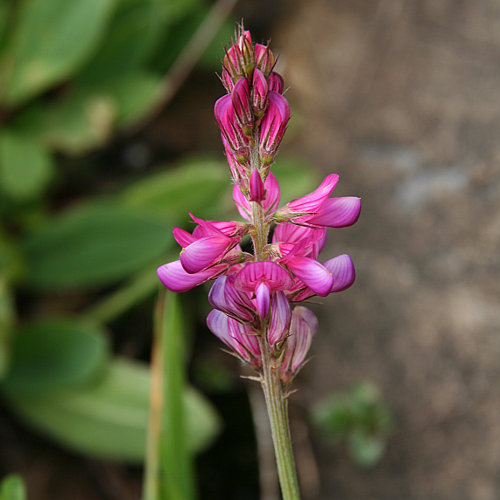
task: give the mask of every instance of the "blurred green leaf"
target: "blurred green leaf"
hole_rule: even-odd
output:
[[[99,90],[114,100],[117,110],[116,123],[117,127],[130,125],[136,120],[143,116],[154,104],[160,96],[160,86],[161,80],[159,76],[143,71],[136,70],[130,73],[101,82],[99,86]]]
[[[15,31],[6,51],[6,56],[2,62],[2,70],[7,76],[3,101],[11,105],[18,105],[54,84],[62,81],[80,66],[97,49],[97,45],[104,32],[105,27],[115,5],[115,0],[27,0],[21,7]]]
[[[106,284],[125,277],[149,264],[165,252],[172,244],[171,225],[167,222],[159,222],[158,218],[112,204],[99,204],[77,208],[57,218],[28,237],[24,244],[30,286],[43,289],[64,289],[82,286],[94,286]]]
[[[84,82],[76,81],[72,88],[56,99],[33,104],[20,114],[14,122],[13,126],[17,131],[48,148],[60,150],[72,154],[79,154],[89,149],[105,143],[110,137],[115,128],[133,123],[153,106],[159,95],[159,77],[142,71],[136,71],[132,73],[110,78],[99,82]]]
[[[89,88],[75,87],[56,99],[34,103],[19,114],[12,124],[15,130],[50,149],[54,149],[74,154],[81,153],[90,148],[103,144],[110,137],[118,112],[118,104],[113,97],[97,88]]]
[[[17,475],[12,474],[3,478],[0,484],[0,500],[26,500],[26,490],[23,481],[21,477]]]
[[[163,0],[120,0],[107,29],[106,36],[98,51],[81,72],[79,79],[93,82],[105,80],[111,76],[116,76],[133,71],[140,64],[144,62],[155,47],[164,26],[164,12],[162,6]]]
[[[370,467],[375,465],[382,457],[385,450],[387,440],[392,431],[392,419],[388,408],[381,398],[378,388],[372,382],[364,381],[352,387],[348,392],[334,395],[314,407],[312,414],[315,421],[328,435],[336,440],[342,438],[347,439],[348,447],[351,458],[359,465],[363,467]]]
[[[21,136],[7,132],[3,132],[0,136],[0,188],[3,193],[15,198],[30,198],[40,193],[52,176],[53,167],[50,156],[37,144]]]
[[[185,407],[182,403],[186,387],[186,342],[187,332],[178,294],[166,291],[160,295],[155,325],[156,330],[155,349],[161,349],[159,368],[163,393],[162,417],[163,423],[160,435],[159,463],[160,477],[164,479],[160,483],[161,499],[175,500],[176,499],[191,500],[196,497],[192,458],[188,445],[187,436]]]
[[[186,222],[188,212],[199,214],[204,218],[216,217],[220,212],[226,194],[229,195],[231,187],[229,169],[223,162],[206,159],[193,159],[186,161],[178,167],[147,178],[133,185],[125,191],[122,198],[124,203],[131,208],[146,210],[162,216],[171,218],[178,223],[182,221]]]
[[[383,437],[375,435],[370,435],[364,432],[358,430],[350,434],[348,439],[349,451],[353,459],[359,466],[368,468],[372,467],[378,463],[384,454],[386,446],[386,439]]]
[[[11,356],[10,367],[2,383],[3,390],[15,396],[37,396],[63,390],[86,383],[103,367],[108,355],[108,346],[105,334],[101,329],[94,325],[67,319],[46,320],[46,321],[25,326],[12,337],[11,344]]]
[[[10,7],[8,3],[9,0],[0,0],[0,51],[2,51],[5,41],[7,33],[8,28],[9,14],[9,9]]]
[[[283,156],[278,156],[277,162],[272,167],[272,171],[278,180],[280,185],[281,195],[281,204],[283,205],[294,199],[298,198],[317,188],[319,179],[319,172],[303,161],[291,157]]]
[[[149,408],[149,368],[145,365],[124,360],[116,360],[111,363],[100,381],[89,387],[74,389],[45,398],[9,398],[11,405],[31,426],[48,435],[65,446],[86,454],[106,459],[140,462],[144,459],[146,442],[146,431]],[[187,438],[189,448],[194,452],[200,451],[210,443],[218,431],[219,421],[210,404],[193,390],[185,392]]]

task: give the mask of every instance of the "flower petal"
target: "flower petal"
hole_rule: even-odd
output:
[[[287,207],[289,211],[301,213],[316,213],[319,208],[322,204],[331,194],[335,188],[339,178],[338,174],[329,174],[323,181],[317,189],[308,195],[292,201],[286,205],[285,210]]]
[[[232,317],[247,321],[252,321],[255,316],[252,312],[254,308],[252,303],[245,292],[241,292],[234,287],[234,275],[227,276],[225,275],[219,277],[212,286],[208,297],[210,304],[215,308],[227,314]]]
[[[323,226],[337,228],[349,226],[353,224],[358,220],[361,208],[361,200],[357,197],[340,197],[328,199],[322,204],[318,213],[311,217],[306,219],[305,222],[318,226]]]
[[[257,285],[255,292],[257,307],[259,314],[262,318],[266,318],[269,311],[270,297],[270,291],[268,285],[264,282],[262,282]]]
[[[268,340],[271,346],[274,346],[275,344],[283,339],[289,328],[291,319],[291,311],[289,303],[283,291],[276,291],[271,298],[271,308],[270,321],[268,331]]]
[[[251,262],[246,264],[238,274],[235,281],[235,286],[241,290],[250,291],[254,291],[257,285],[262,282],[266,282],[269,286],[271,290],[283,290],[292,286],[292,281],[288,272],[282,267],[276,263],[269,261],[264,261],[262,262]]]
[[[232,243],[231,239],[224,236],[208,236],[197,240],[183,250],[180,255],[180,261],[184,269],[189,273],[196,273],[206,268],[216,260],[222,256]]]
[[[330,292],[333,285],[333,278],[330,272],[321,264],[315,260],[306,257],[295,256],[286,259],[286,264],[297,277],[301,280],[318,295],[323,296],[327,296]]]
[[[186,272],[179,260],[173,262],[160,266],[157,271],[158,276],[163,284],[170,290],[176,292],[184,292],[189,290],[212,278],[224,270],[227,266],[223,265],[215,266],[207,270],[192,274]]]
[[[331,259],[324,263],[324,266],[332,273],[333,279],[333,286],[330,292],[337,292],[342,291],[350,287],[353,283],[355,279],[355,271],[353,263],[351,259],[347,254],[343,254]]]

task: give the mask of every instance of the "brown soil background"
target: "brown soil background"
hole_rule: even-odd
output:
[[[281,54],[280,63],[290,89],[287,95],[303,123],[293,143],[283,147],[319,166],[322,171],[341,174],[338,193],[360,195],[364,201],[361,219],[353,228],[332,231],[323,256],[349,252],[357,267],[357,283],[348,291],[326,299],[326,307],[317,308],[322,327],[313,347],[315,358],[302,373],[302,388],[295,400],[306,406],[363,378],[377,382],[396,417],[396,430],[383,461],[370,472],[355,467],[340,448],[327,446],[318,439],[315,445],[321,480],[320,499],[492,500],[500,498],[500,306],[499,258],[500,228],[500,2],[492,0],[379,0],[295,1],[286,20],[278,24],[273,43]]]

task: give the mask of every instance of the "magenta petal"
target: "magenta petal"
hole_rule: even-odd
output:
[[[310,258],[298,256],[294,256],[286,260],[286,264],[297,277],[301,280],[318,295],[323,296],[327,296],[330,292],[333,285],[333,278],[330,272],[320,263]]]
[[[255,168],[252,172],[250,179],[250,200],[256,202],[262,202],[265,196],[265,191],[264,184],[262,181],[261,177],[257,168]]]
[[[250,203],[242,193],[238,185],[236,183],[233,188],[233,199],[240,214],[243,218],[249,221],[251,220],[251,210]]]
[[[174,238],[179,245],[183,248],[187,247],[189,245],[198,239],[192,235],[188,232],[180,228],[177,227],[172,230]]]
[[[355,223],[359,217],[361,206],[361,202],[360,198],[354,197],[340,197],[338,198],[332,198],[325,201],[316,215],[306,220],[307,223],[322,226],[337,228],[349,226]]]
[[[268,286],[265,282],[261,282],[257,287],[255,292],[258,312],[261,317],[264,318],[266,317],[269,311],[270,295],[270,291]]]
[[[274,346],[275,344],[283,339],[289,328],[291,319],[291,311],[289,303],[283,291],[275,291],[271,300],[271,310],[270,321],[268,331],[268,340],[271,346]]]
[[[315,213],[326,199],[331,195],[338,181],[339,177],[337,174],[329,174],[323,181],[317,189],[308,195],[292,201],[285,207],[294,212],[303,213]]]
[[[225,266],[217,266],[201,272],[192,274],[186,272],[179,260],[158,267],[157,272],[158,276],[163,284],[170,290],[176,292],[184,292],[189,290],[210,279],[222,270]]]
[[[269,286],[271,290],[284,290],[290,288],[292,285],[292,281],[287,271],[282,267],[276,263],[269,261],[265,261],[261,262],[253,262],[247,263],[244,267],[238,274],[235,281],[235,286],[241,290],[254,291],[256,286],[261,282],[266,282]]]
[[[264,185],[266,192],[266,196],[264,201],[263,206],[265,213],[272,213],[277,210],[279,205],[280,199],[280,191],[279,184],[275,176],[270,172],[267,177]]]
[[[332,274],[333,278],[333,286],[330,292],[337,292],[342,291],[350,287],[353,283],[355,279],[355,271],[353,263],[351,259],[348,255],[344,254],[329,260],[323,264]]]
[[[180,257],[180,261],[184,269],[189,273],[196,273],[204,269],[211,264],[217,259],[223,255],[231,243],[230,239],[224,236],[208,236],[197,240],[184,249],[181,253]]]
[[[252,303],[245,292],[238,291],[234,286],[234,275],[228,276],[221,276],[215,281],[210,290],[208,298],[211,305],[215,308],[227,314],[232,317],[247,321],[251,321],[255,318],[252,312],[254,308]]]
[[[249,326],[240,323],[232,318],[228,318],[228,325],[230,336],[232,337],[233,349],[242,357],[254,365],[259,365],[260,363],[261,352],[257,337],[253,332]]]

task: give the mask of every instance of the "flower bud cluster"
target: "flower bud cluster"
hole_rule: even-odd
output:
[[[253,46],[249,32],[241,29],[234,44],[226,51],[221,79],[229,93],[216,102],[215,111],[231,172],[234,179],[233,198],[237,209],[244,221],[208,221],[191,216],[196,225],[192,233],[179,228],[173,229],[174,237],[182,248],[179,260],[161,266],[158,270],[159,278],[168,289],[181,293],[210,280],[215,280],[209,294],[209,301],[213,308],[207,319],[208,327],[236,356],[260,373],[264,363],[271,363],[285,387],[291,382],[304,363],[318,324],[314,313],[299,303],[315,296],[324,296],[347,289],[354,282],[355,274],[352,259],[344,254],[320,263],[318,257],[325,244],[327,229],[351,226],[358,219],[361,206],[358,197],[331,197],[339,178],[336,174],[329,174],[316,190],[279,208],[281,195],[277,178],[269,171],[289,118],[289,105],[282,95],[284,86],[282,77],[273,71],[275,58],[267,46],[257,44]],[[239,242],[248,234],[254,243],[254,255],[243,251]],[[270,242],[268,235],[273,225],[274,231]]]
[[[241,28],[236,36],[236,42],[227,50],[224,58],[221,79],[228,93],[217,101],[214,108],[214,113],[220,128],[226,153],[234,181],[249,200],[251,199],[249,180],[255,169],[264,182],[267,176],[270,166],[273,162],[287,125],[290,115],[288,102],[283,96],[284,84],[281,76],[273,71],[276,60],[273,53],[267,46],[260,44],[253,45],[250,33]],[[254,152],[258,154],[259,162],[253,162],[251,157]]]

